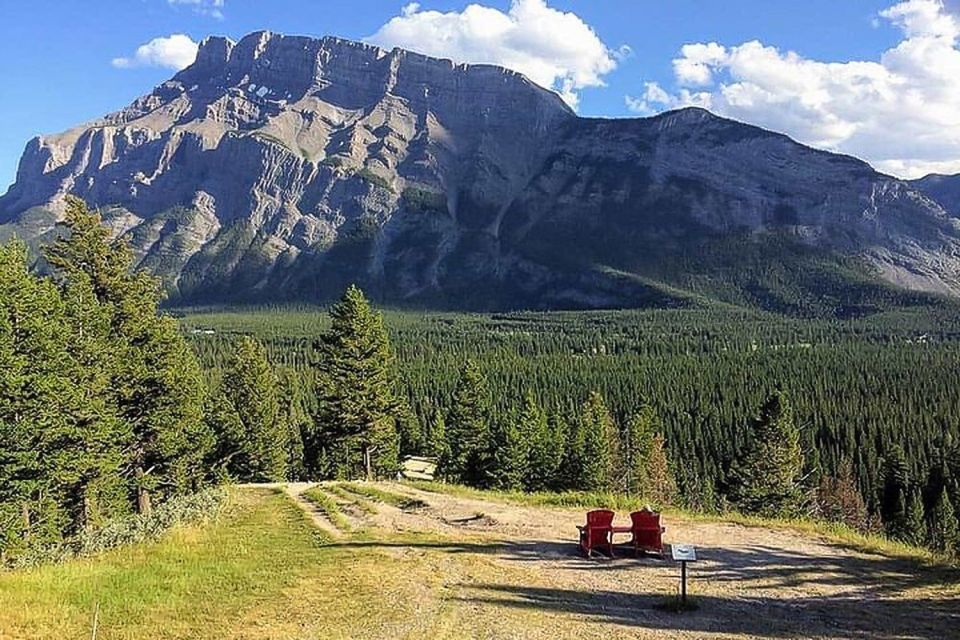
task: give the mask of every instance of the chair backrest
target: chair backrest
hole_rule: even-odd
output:
[[[587,513],[587,525],[593,527],[607,527],[611,526],[615,515],[613,511],[609,510],[592,510]]]
[[[631,513],[632,528],[636,530],[659,530],[661,518],[662,514],[645,509]]]

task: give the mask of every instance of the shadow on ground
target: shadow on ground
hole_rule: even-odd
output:
[[[466,594],[459,599],[466,603],[571,614],[602,622],[652,629],[695,632],[719,632],[771,638],[803,638],[807,637],[896,639],[905,638],[944,640],[947,628],[957,630],[960,623],[960,600],[902,599],[885,601],[856,598],[805,598],[775,599],[744,597],[730,598],[698,595],[694,600],[699,610],[675,614],[662,609],[667,600],[662,594],[636,594],[617,591],[587,591],[507,585],[487,584],[483,585],[462,585]]]
[[[698,547],[699,561],[694,570],[701,593],[696,596],[698,611],[674,614],[662,609],[670,593],[631,593],[625,590],[583,590],[509,584],[461,584],[457,598],[461,602],[580,615],[596,621],[654,629],[729,633],[774,638],[812,637],[945,640],[960,637],[960,587],[955,596],[919,597],[906,595],[910,590],[941,589],[948,583],[960,584],[960,571],[941,568],[926,568],[914,561],[867,554],[825,557],[759,545],[735,548]],[[446,542],[442,541],[364,541],[340,541],[337,546],[364,548],[418,548],[453,554],[488,554],[507,561],[549,564],[564,571],[607,572],[613,585],[623,573],[655,569],[675,569],[670,559],[647,555],[634,559],[629,549],[616,549],[614,558],[581,559],[576,543],[555,541]]]

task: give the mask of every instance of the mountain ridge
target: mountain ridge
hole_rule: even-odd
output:
[[[234,42],[221,36],[204,39],[194,63],[125,108],[87,124],[28,142],[14,185],[0,199],[0,235],[18,234],[36,242],[52,233],[66,194],[76,194],[100,209],[113,231],[130,242],[140,265],[160,275],[175,302],[219,301],[326,300],[348,282],[359,282],[383,301],[459,308],[561,308],[687,304],[676,292],[778,310],[840,313],[885,299],[915,299],[897,288],[960,296],[960,222],[919,185],[882,175],[861,160],[808,148],[783,135],[690,108],[643,119],[580,118],[556,95],[515,72],[491,65],[468,65],[331,37],[287,36],[260,31]],[[823,284],[803,272],[825,269]]]

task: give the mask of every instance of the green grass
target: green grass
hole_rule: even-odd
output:
[[[370,502],[354,494],[335,484],[330,484],[322,487],[328,492],[349,503],[367,515],[373,515],[377,513],[376,507]]]
[[[956,566],[956,560],[933,552],[927,549],[892,540],[881,535],[863,533],[843,524],[800,518],[769,519],[733,512],[718,514],[700,513],[664,506],[662,510],[667,517],[678,517],[689,521],[710,522],[728,522],[747,527],[785,529],[811,536],[819,536],[829,541],[855,550],[915,560],[929,566]],[[403,483],[425,491],[473,499],[491,499],[529,506],[565,508],[605,508],[627,512],[640,509],[650,504],[642,499],[615,493],[589,492],[547,492],[493,491],[437,482],[419,481],[406,481]]]
[[[339,485],[348,491],[361,496],[402,509],[414,509],[426,506],[426,503],[420,500],[367,485],[358,483],[343,483]]]
[[[99,604],[100,638],[187,637],[186,629],[197,631],[196,638],[217,637],[215,620],[228,621],[259,602],[262,596],[295,584],[307,567],[325,555],[317,529],[312,528],[301,511],[283,496],[273,492],[233,490],[227,511],[219,520],[206,526],[178,527],[158,542],[123,547],[92,558],[0,575],[0,638],[72,638],[89,637],[92,618]]]
[[[823,564],[780,575],[784,567],[770,566],[769,572],[735,581],[699,574],[690,586],[705,618],[690,615],[691,626],[661,627],[663,616],[650,611],[672,610],[670,595],[676,588],[675,572],[629,558],[584,565],[584,571],[573,571],[537,539],[523,538],[520,545],[504,544],[502,531],[414,531],[390,527],[372,529],[367,537],[326,538],[314,527],[309,516],[281,491],[239,487],[230,489],[222,517],[206,524],[177,527],[158,541],[113,550],[96,557],[0,574],[0,638],[50,639],[89,638],[93,612],[100,606],[98,639],[271,640],[414,638],[449,640],[480,637],[568,638],[606,640],[613,638],[671,637],[682,630],[698,638],[698,631],[722,629],[732,637],[820,637],[819,606],[807,611],[810,598],[829,603],[830,584],[851,580],[830,612],[828,635],[891,636],[919,627],[930,637],[951,637],[953,588],[918,573],[910,591],[878,599],[871,590],[901,579],[910,565],[889,566],[880,558],[855,558],[849,567],[838,554]],[[399,505],[408,500],[387,485],[347,483],[323,486],[332,496],[359,490]],[[791,607],[795,600],[799,604],[773,627],[764,617],[743,617],[743,611],[770,603]],[[491,500],[522,500],[516,495],[418,483],[417,487]],[[566,521],[567,515],[544,508],[540,515],[547,520]],[[737,544],[750,545],[750,536],[740,533]],[[840,600],[853,596],[856,607],[845,606]],[[434,513],[411,514],[431,521]],[[862,566],[876,559],[876,569]]]
[[[404,637],[416,622],[424,596],[421,585],[437,583],[432,567],[417,556],[402,560],[389,555],[389,545],[382,548],[368,541],[335,542],[321,533],[300,508],[282,492],[262,489],[231,488],[223,515],[217,520],[198,526],[177,527],[158,541],[113,550],[98,556],[38,568],[0,573],[0,639],[58,640],[90,637],[94,612],[99,604],[99,640],[195,640],[327,638],[347,639]]]
[[[317,486],[306,490],[302,495],[322,512],[331,523],[341,532],[348,533],[352,531],[352,526],[349,520],[344,514],[335,500],[326,492],[324,487]]]

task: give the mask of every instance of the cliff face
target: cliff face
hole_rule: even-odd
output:
[[[912,187],[925,194],[940,204],[954,217],[960,218],[960,174],[954,175],[931,174],[926,177],[908,182]]]
[[[108,223],[134,247],[142,266],[161,275],[175,300],[327,299],[349,282],[360,282],[383,300],[451,307],[545,307],[677,304],[699,293],[762,306],[782,306],[790,296],[821,297],[816,280],[801,275],[808,264],[829,264],[834,296],[859,295],[875,276],[915,289],[960,294],[960,227],[933,198],[854,159],[811,150],[782,136],[689,109],[649,119],[599,120],[577,118],[558,97],[518,74],[491,66],[469,66],[332,38],[315,39],[258,32],[236,42],[214,37],[203,42],[195,63],[121,111],[57,135],[36,138],[27,145],[14,186],[0,200],[0,234],[41,238],[52,231],[66,194],[74,194],[101,208]],[[746,254],[754,261],[781,261],[796,291],[778,290],[740,261]]]

